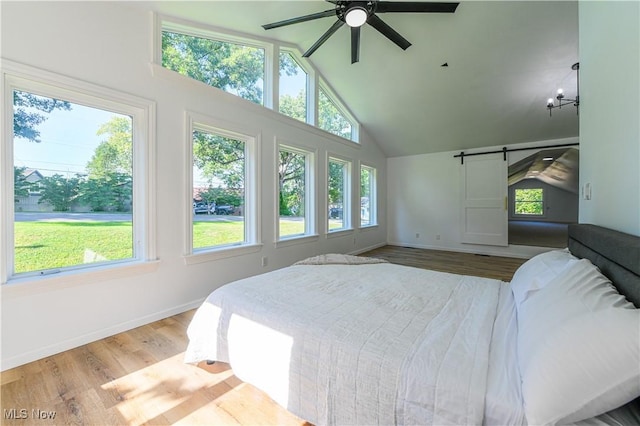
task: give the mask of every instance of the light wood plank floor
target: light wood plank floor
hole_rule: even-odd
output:
[[[1,373],[1,391],[2,425],[156,425],[177,424],[200,425],[303,425],[308,424],[280,407],[264,394],[250,385],[241,382],[225,364],[192,366],[182,363],[184,351],[187,344],[186,330],[195,310],[187,312],[9,370]],[[491,277],[509,281],[515,270],[524,260],[386,246],[362,255],[385,258],[395,263],[450,272]]]

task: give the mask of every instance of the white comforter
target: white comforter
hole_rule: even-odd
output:
[[[242,280],[222,287],[213,292],[197,311],[187,332],[190,340],[184,361],[194,363],[205,359],[229,362],[237,377],[263,390],[281,405],[300,417],[315,424],[361,425],[366,424],[439,424],[482,424],[483,418],[491,335],[501,289],[509,288],[497,280],[443,273],[389,264],[367,265],[298,265]]]

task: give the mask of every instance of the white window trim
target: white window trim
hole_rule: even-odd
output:
[[[378,226],[378,175],[377,168],[364,162],[360,162],[360,167],[358,177],[358,184],[357,188],[358,198],[358,203],[361,202],[360,186],[361,170],[364,168],[369,169],[372,174],[372,181],[369,189],[371,196],[369,201],[370,207],[370,223],[367,225],[363,225],[361,219],[359,212],[358,215],[359,229],[366,229]],[[372,204],[374,208],[371,208]]]
[[[353,160],[336,154],[327,153],[327,158],[325,163],[326,167],[326,187],[325,212],[326,218],[325,222],[326,226],[326,236],[352,231],[353,231],[353,181]],[[329,201],[328,196],[329,190],[330,162],[341,163],[347,167],[343,172],[344,185],[343,202],[343,227],[332,230],[329,227]]]
[[[318,230],[317,213],[317,196],[317,149],[293,143],[276,138],[275,144],[275,154],[274,158],[276,167],[275,180],[275,240],[274,244],[276,248],[318,240],[317,228]],[[280,193],[278,172],[279,168],[280,155],[279,154],[281,150],[291,151],[305,156],[305,233],[280,237],[280,226],[279,199]]]
[[[184,238],[184,260],[186,264],[194,264],[256,252],[261,249],[261,225],[259,172],[260,144],[261,133],[256,129],[250,129],[246,126],[221,120],[199,113],[191,111],[185,111],[184,189],[186,188],[183,204],[183,210],[185,227]],[[193,244],[193,212],[192,208],[193,196],[193,130],[197,130],[243,141],[245,145],[245,178],[244,231],[245,239],[242,243],[206,247],[194,249]]]
[[[126,268],[128,273],[149,272],[149,264],[155,263],[157,268],[156,256],[155,189],[156,184],[155,155],[155,102],[100,86],[8,60],[2,58],[2,91],[4,97],[0,111],[4,120],[3,142],[1,147],[2,161],[0,165],[3,184],[1,188],[3,209],[0,213],[0,283],[4,284],[40,282],[45,281],[60,285],[68,286],[86,282],[88,274],[96,281],[112,279],[121,275],[120,270]],[[13,90],[19,90],[44,96],[56,98],[133,117],[134,163],[133,196],[136,203],[132,220],[134,235],[133,257],[129,259],[66,267],[42,274],[38,271],[13,275],[14,250],[13,243],[14,239],[13,166]]]

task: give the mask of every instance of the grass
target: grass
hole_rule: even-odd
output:
[[[40,221],[28,221],[26,222],[15,222],[15,273],[20,273],[60,268],[99,261],[121,260],[133,257],[133,229],[131,221],[62,221],[58,222]],[[193,236],[193,245],[196,249],[228,244],[241,243],[244,239],[244,222],[236,220],[194,221]],[[282,218],[280,222],[280,236],[300,235],[304,233],[304,222],[300,220],[289,220]],[[335,228],[335,224],[330,224],[331,229]]]
[[[15,238],[15,273],[20,273],[41,270],[58,268],[104,260],[117,260],[131,258],[133,254],[132,245],[132,222],[103,222],[85,221],[59,222],[16,222],[14,230]]]

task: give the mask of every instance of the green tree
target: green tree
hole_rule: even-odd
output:
[[[319,91],[318,106],[318,127],[332,133],[347,139],[351,139],[351,124],[340,112],[329,98],[321,91]]]
[[[515,189],[515,214],[543,215],[543,189],[539,188],[534,188],[530,189]]]
[[[132,191],[132,180],[130,175],[116,172],[111,172],[97,177],[91,177],[80,182],[79,189],[78,201],[91,207],[92,211],[117,211],[121,212],[130,211],[130,203]]]
[[[344,181],[344,164],[330,161],[329,163],[328,196],[329,203],[330,205],[343,203]]]
[[[16,202],[18,201],[17,197],[25,197],[29,195],[29,191],[30,183],[26,180],[26,176],[24,174],[26,167],[14,167],[14,201]]]
[[[51,113],[54,109],[71,110],[71,106],[69,102],[39,96],[26,92],[15,90],[13,94],[14,116],[13,126],[14,136],[38,143],[41,142],[40,137],[40,133],[37,129],[38,125],[46,121],[47,117],[40,113]]]
[[[256,103],[262,104],[263,93],[262,84],[264,77],[264,50],[257,48],[170,32],[163,32],[162,41],[162,66],[202,82],[229,92]]]
[[[193,131],[193,140],[194,165],[199,169],[204,177],[211,181],[217,179],[225,183],[226,187],[233,188],[245,187],[244,186],[245,143],[242,141],[205,132]]]
[[[48,177],[46,176],[40,181],[41,189],[41,197],[38,202],[39,203],[49,202],[53,207],[54,211],[69,211],[77,197],[79,190],[79,177],[66,178],[60,174],[56,174]]]
[[[301,90],[296,97],[289,95],[284,95],[280,97],[280,102],[279,107],[280,113],[299,120],[305,122],[306,122],[306,95],[304,91],[305,90]]]
[[[305,163],[305,158],[303,154],[298,153],[285,150],[280,150],[279,155],[278,175],[279,183],[279,214],[282,216],[303,216],[305,212],[304,209],[304,195],[305,183],[304,179]]]
[[[106,139],[99,144],[96,149],[86,168],[90,178],[107,177],[113,173],[125,174],[131,176],[132,172],[133,151],[131,118],[122,116],[113,116],[111,120],[101,126],[96,133],[99,136],[106,136]]]

